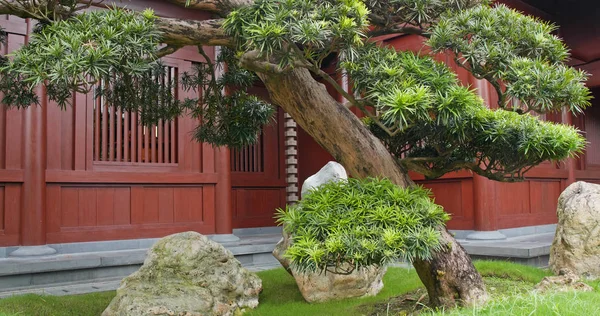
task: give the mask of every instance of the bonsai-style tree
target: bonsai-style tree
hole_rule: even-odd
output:
[[[35,19],[40,22],[28,43],[2,62],[0,84],[5,104],[20,107],[38,103],[34,88],[45,84],[48,97],[67,107],[73,91],[86,92],[93,90],[109,104],[141,112],[145,124],[187,113],[199,119],[195,138],[218,145],[241,146],[254,142],[262,126],[271,120],[272,106],[246,93],[244,89],[260,79],[269,92],[273,103],[281,107],[356,178],[382,177],[401,187],[414,186],[406,172],[413,169],[431,179],[462,168],[498,181],[519,181],[528,169],[546,160],[561,160],[582,151],[584,140],[574,128],[539,120],[534,114],[566,110],[579,114],[589,103],[589,93],[584,84],[587,75],[562,64],[570,56],[565,46],[553,33],[556,27],[501,6],[493,6],[485,0],[168,0],[187,9],[213,12],[215,19],[199,21],[157,17],[151,10],[137,13],[115,8],[101,11],[82,11],[94,2],[67,0],[26,1],[22,0],[0,0],[0,13]],[[434,230],[433,253],[412,258],[417,272],[428,291],[431,305],[477,304],[488,297],[483,282],[465,251],[446,230],[441,219]],[[471,88],[461,85],[449,68],[427,56],[397,51],[374,43],[369,37],[393,33],[414,34],[425,38],[432,54],[441,53],[453,56],[457,64],[494,87],[498,95],[497,110],[491,110]],[[207,60],[177,82],[168,82],[158,59],[188,45],[195,45]],[[201,98],[176,100],[168,86],[181,83],[187,89],[202,90]],[[322,68],[334,66],[340,76],[348,76],[353,92],[346,91]],[[338,103],[318,80],[325,81],[343,95],[346,102]],[[206,46],[221,46],[223,54],[212,60],[202,49]],[[362,121],[350,111],[350,107],[357,107],[367,117]]]

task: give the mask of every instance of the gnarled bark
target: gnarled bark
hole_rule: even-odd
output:
[[[431,306],[440,306],[451,307],[457,305],[475,306],[483,303],[489,298],[481,276],[475,269],[470,258],[464,249],[448,232],[445,227],[440,227],[441,237],[441,243],[446,246],[444,250],[434,254],[432,260],[422,260],[416,259],[413,263],[419,277],[427,289]]]
[[[414,185],[405,171],[397,165],[394,159],[384,146],[361,122],[352,112],[332,98],[323,85],[314,80],[307,69],[298,68],[281,74],[272,73],[266,74],[259,72],[259,76],[266,86],[273,102],[279,105],[294,118],[299,125],[306,131],[353,175],[358,177],[377,176],[387,177],[396,184],[404,187]],[[481,277],[473,265],[470,258],[462,246],[443,227],[439,227],[442,237],[441,243],[447,248],[435,254],[431,260],[414,260],[414,265],[429,294],[431,305],[452,307],[458,303],[465,305],[476,305],[484,302],[488,297]],[[248,60],[245,66],[253,68]],[[260,71],[261,65],[254,69]]]
[[[232,44],[231,39],[224,31],[221,27],[223,20],[219,19],[198,21],[192,20],[185,20],[173,18],[157,18],[156,25],[158,29],[162,34],[161,42],[171,46],[180,47],[189,45],[228,46]]]

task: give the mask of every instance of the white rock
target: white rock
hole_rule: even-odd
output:
[[[557,275],[561,269],[571,270],[577,275],[592,279],[600,278],[600,185],[583,182],[577,182],[572,184],[563,191],[559,197],[557,210],[558,222],[556,233],[550,252],[550,267]]]
[[[335,181],[346,180],[348,179],[347,173],[344,167],[340,164],[334,161],[330,161],[316,173],[305,180],[302,186],[301,193],[302,198],[307,195],[311,189],[315,189],[322,185],[331,181]]]

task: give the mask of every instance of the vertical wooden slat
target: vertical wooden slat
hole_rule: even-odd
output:
[[[152,125],[149,129],[150,132],[151,148],[150,147],[151,153],[150,158],[150,162],[156,162],[156,139],[157,127],[156,125]]]
[[[6,132],[5,128],[6,124],[6,106],[2,104],[0,104],[0,132],[2,133],[0,136],[0,168],[6,168],[5,165],[5,148]]]
[[[100,105],[97,100],[95,100],[94,105],[94,160],[96,161],[100,161],[100,131],[101,133],[100,124]]]
[[[66,170],[73,170],[73,165],[74,157],[77,153],[74,149],[74,106],[69,106],[64,110],[60,110],[60,119],[61,129],[56,133],[60,133],[61,143],[60,148],[62,153],[61,156],[57,156],[55,159],[60,159],[61,169]]]
[[[124,156],[123,161],[125,162],[129,162],[130,160],[131,145],[132,143],[131,130],[129,126],[130,120],[129,115],[130,111],[124,111],[124,131],[123,135],[124,149]]]
[[[259,172],[260,171],[259,168],[258,151],[259,146],[258,141],[253,145],[253,151],[254,163],[253,167],[255,172]]]
[[[101,155],[100,160],[103,161],[107,161],[108,145],[108,110],[103,101],[100,97],[98,101],[98,105],[101,109],[102,113],[102,136]]]
[[[4,215],[5,209],[5,188],[4,186],[0,186],[0,232],[3,232],[5,225]]]
[[[143,126],[140,124],[139,119],[139,114],[137,113],[135,114],[136,118],[136,123],[137,129],[136,127],[137,145],[137,162],[141,162],[143,161],[142,157],[143,141]]]
[[[149,150],[149,138],[151,131],[151,127],[149,126],[145,126],[143,127],[144,139],[144,145],[143,143],[144,151],[143,162],[145,162],[147,163],[151,161],[150,159]]]
[[[85,170],[88,155],[87,140],[87,119],[88,103],[87,105],[88,96],[81,93],[75,93],[74,97],[75,101],[73,105],[74,114],[73,118],[74,122],[73,149],[74,153],[73,170]]]
[[[246,146],[246,171],[249,172],[251,171],[251,146]]]
[[[236,150],[232,149],[230,151],[230,169],[233,173],[235,170],[235,151]]]
[[[115,160],[119,162],[123,160],[122,157],[122,148],[123,128],[122,130],[123,121],[121,108],[118,108],[116,112],[116,156]]]
[[[6,128],[6,107],[4,104],[0,104],[0,161],[0,168],[6,168],[5,164],[6,146],[5,148],[6,131],[5,126]],[[6,42],[0,46],[0,51],[2,52],[2,56],[8,54]],[[0,98],[4,96],[0,94]]]
[[[263,152],[263,133],[261,132],[258,139],[257,144],[257,155],[258,165],[258,169],[261,173],[263,170],[263,160],[262,156]]]
[[[110,106],[105,107],[109,113],[109,139],[107,143],[108,143],[108,157],[107,161],[114,161],[115,139],[115,107],[114,105],[109,107]]]
[[[162,163],[164,161],[163,156],[163,147],[164,143],[163,130],[163,123],[162,119],[160,120],[159,120],[157,129],[158,137],[158,157],[157,161],[158,163]]]
[[[170,150],[171,144],[171,140],[170,142],[171,136],[170,132],[171,130],[171,121],[167,121],[166,123],[165,121],[164,134],[165,132],[164,139],[164,157],[165,155],[164,162],[167,163],[171,163],[171,158],[170,154],[171,154]]]
[[[177,163],[178,159],[176,147],[177,143],[176,138],[177,133],[176,132],[176,126],[178,122],[178,120],[176,119],[170,122],[171,129],[170,134],[170,140],[171,148],[170,152],[171,156],[171,163]]]
[[[47,169],[53,170],[61,169],[62,153],[61,143],[62,129],[61,110],[58,105],[48,101],[47,116],[47,130],[53,132],[47,133]],[[7,131],[0,129],[1,141],[3,142]],[[2,120],[0,124],[3,127],[4,123],[4,107],[2,104]],[[0,157],[3,162],[4,157]],[[2,149],[5,146],[1,146]],[[1,166],[4,166],[2,162]]]

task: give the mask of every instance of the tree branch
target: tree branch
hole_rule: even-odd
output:
[[[428,38],[430,37],[430,34],[426,32],[422,29],[417,27],[409,26],[402,27],[378,27],[368,32],[368,36],[374,37],[379,36],[391,34],[412,34],[417,35]]]
[[[162,34],[162,42],[168,45],[181,47],[190,45],[193,46],[201,45],[214,46],[232,46],[233,44],[230,37],[226,35],[221,27],[223,20],[218,19],[198,21],[192,20],[185,20],[173,18],[157,18],[156,23],[157,28]]]
[[[215,13],[221,16],[225,16],[232,11],[236,9],[245,6],[249,6],[255,2],[252,0],[167,0],[171,3],[191,9],[206,11],[210,12]]]
[[[0,0],[0,14],[4,14],[16,16],[22,18],[31,18],[41,20],[52,20],[68,18],[73,15],[76,10],[75,6],[71,7],[58,4],[58,3],[46,1],[33,1],[11,0]]]

